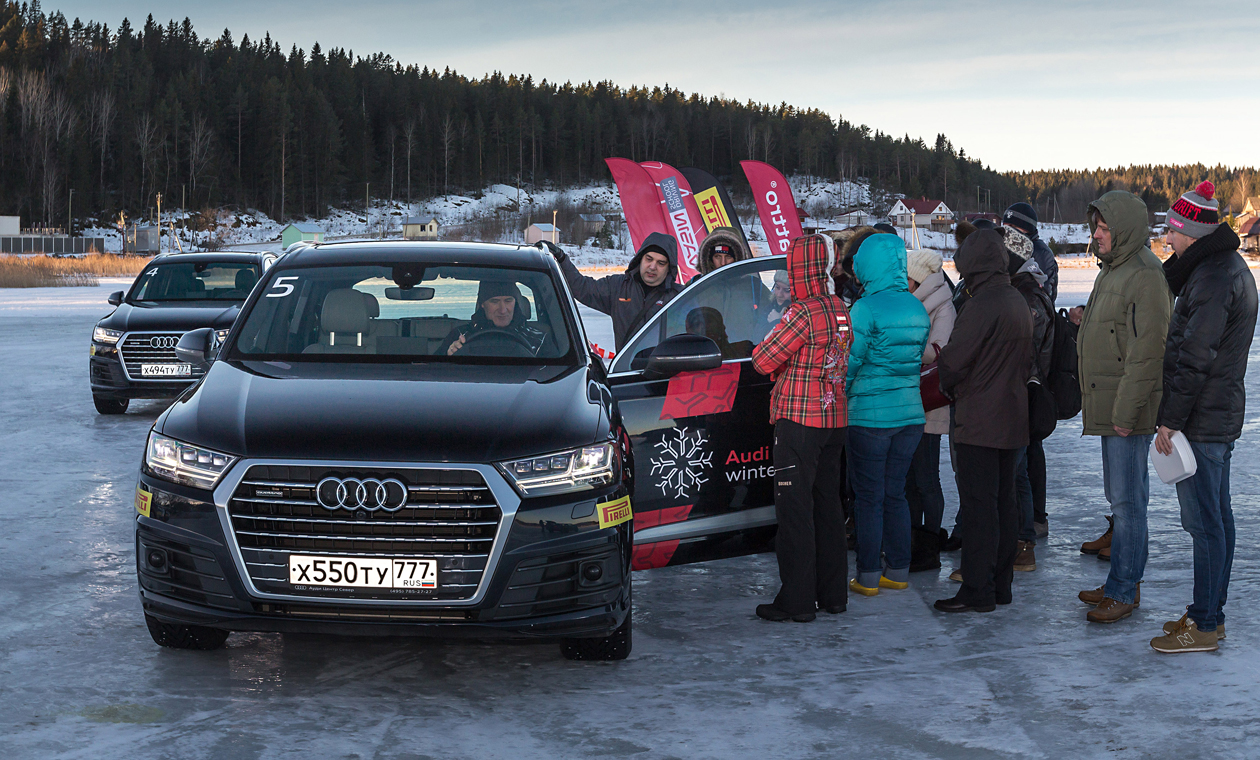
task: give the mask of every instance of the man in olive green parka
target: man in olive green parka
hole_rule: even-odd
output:
[[[1141,199],[1128,192],[1112,190],[1089,206],[1089,220],[1092,232],[1091,250],[1102,263],[1085,310],[1078,337],[1079,378],[1081,383],[1084,434],[1102,436],[1104,490],[1114,514],[1110,572],[1104,587],[1080,592],[1081,600],[1097,606],[1086,616],[1091,622],[1110,623],[1129,616],[1138,603],[1138,589],[1147,559],[1148,452],[1154,435],[1162,388],[1162,362],[1173,300],[1159,259],[1149,249],[1148,209]]]

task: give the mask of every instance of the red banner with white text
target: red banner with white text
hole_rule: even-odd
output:
[[[617,187],[623,211],[634,248],[638,250],[647,236],[655,231],[673,235],[673,230],[664,217],[656,184],[648,173],[636,162],[622,158],[607,158],[606,161]]]
[[[760,161],[744,160],[741,164],[752,190],[762,225],[772,254],[786,254],[793,239],[800,237],[803,233],[793,194],[784,176],[774,167]]]
[[[680,172],[673,167],[659,162],[646,162],[639,164],[651,177],[657,187],[662,211],[678,244],[680,279],[685,283],[697,274],[699,246],[707,233],[702,216],[694,198],[690,185]]]

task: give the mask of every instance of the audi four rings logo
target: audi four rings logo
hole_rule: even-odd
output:
[[[178,342],[178,338],[173,336],[155,336],[149,341],[152,348],[165,349],[174,348]]]
[[[408,490],[405,484],[394,478],[382,480],[371,478],[364,479],[327,477],[318,483],[316,489],[316,500],[323,507],[330,510],[338,509],[375,511],[381,508],[392,513],[406,506]]]

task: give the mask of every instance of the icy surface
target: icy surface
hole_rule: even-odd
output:
[[[987,615],[940,615],[930,605],[956,588],[947,578],[958,555],[948,555],[942,571],[913,575],[910,590],[851,599],[848,612],[803,625],[763,623],[752,614],[778,587],[774,558],[764,555],[635,574],[635,652],[625,663],[569,663],[550,645],[237,634],[222,651],[204,653],[163,650],[153,645],[143,625],[134,576],[131,499],[144,436],[164,403],[139,401],[125,417],[99,417],[92,408],[86,380],[88,336],[116,282],[94,288],[0,290],[0,353],[4,358],[0,421],[0,753],[9,758],[386,758],[749,757],[994,758],[1255,756],[1260,675],[1256,627],[1260,568],[1256,410],[1260,404],[1253,348],[1248,427],[1235,453],[1233,487],[1239,539],[1229,606],[1229,637],[1216,654],[1158,655],[1147,644],[1164,620],[1178,618],[1191,595],[1190,540],[1179,526],[1174,490],[1152,482],[1150,553],[1141,610],[1114,626],[1087,626],[1075,592],[1102,584],[1108,566],[1076,549],[1104,528],[1098,440],[1080,438],[1080,421],[1065,423],[1048,442],[1051,537],[1037,548],[1038,571],[1017,574],[1014,604]],[[943,454],[948,524],[957,504]],[[1089,288],[1073,279],[1066,305]]]

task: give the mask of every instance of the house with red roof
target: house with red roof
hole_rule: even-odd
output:
[[[1246,252],[1260,252],[1260,217],[1251,217],[1241,223],[1237,232],[1242,242],[1242,250]]]
[[[889,216],[895,226],[904,227],[916,226],[922,228],[930,228],[934,222],[938,224],[947,224],[953,221],[953,212],[947,207],[943,201],[923,198],[919,199],[911,199],[903,198],[896,201],[889,212]]]

